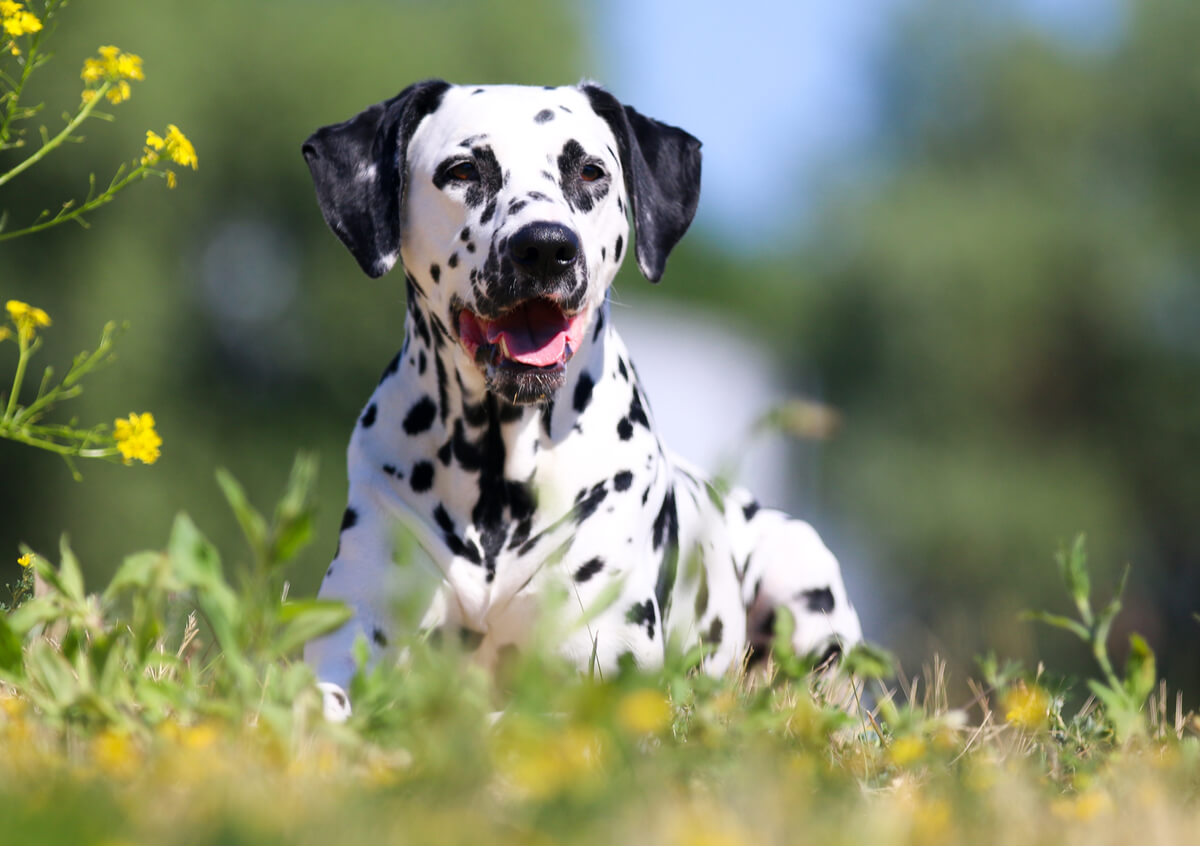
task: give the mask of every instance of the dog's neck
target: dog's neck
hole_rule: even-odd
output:
[[[613,418],[614,410],[630,409],[633,419],[649,426],[643,398],[619,337],[612,329],[607,300],[595,313],[580,348],[568,363],[564,386],[543,404],[512,405],[487,390],[485,379],[441,321],[418,299],[409,300],[405,345],[395,365],[398,372],[385,374],[386,387],[380,402],[402,397],[406,407],[392,409],[400,428],[386,439],[396,458],[387,460],[403,473],[422,463],[432,466],[431,485],[399,485],[398,491],[420,517],[467,541],[477,540],[482,558],[493,567],[503,550],[518,550],[525,540],[570,516],[581,495],[613,473],[613,457],[601,456],[582,442],[583,430],[618,429],[620,414]],[[603,383],[605,391],[629,396],[609,396],[605,404],[591,403],[592,391]]]

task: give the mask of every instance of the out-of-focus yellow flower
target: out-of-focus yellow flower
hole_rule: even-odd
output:
[[[620,725],[633,734],[646,734],[657,733],[669,725],[672,715],[670,706],[663,693],[652,689],[640,689],[624,696],[618,704],[616,716]]]
[[[1051,810],[1055,815],[1068,820],[1088,821],[1113,809],[1113,802],[1111,796],[1105,791],[1100,789],[1086,791],[1072,798],[1061,798],[1051,803]]]
[[[165,138],[152,131],[147,131],[144,152],[140,162],[143,166],[156,164],[165,158],[175,163],[195,170],[198,166],[197,154],[191,142],[175,124],[169,124]],[[168,188],[174,188],[177,184],[174,172],[167,169],[166,174]]]
[[[100,770],[108,774],[121,777],[131,776],[137,768],[141,757],[134,741],[128,734],[111,729],[107,729],[96,735],[91,744],[92,759]]]
[[[24,568],[29,567],[32,563],[32,558],[30,554],[27,553],[20,556],[17,561],[20,566]]]
[[[918,736],[904,736],[894,740],[888,749],[888,757],[893,764],[899,767],[904,767],[924,757],[927,748],[924,740]]]
[[[27,343],[33,339],[38,328],[50,326],[51,320],[45,311],[18,300],[9,300],[6,304],[6,309],[16,328],[21,342]]]
[[[604,763],[606,752],[602,737],[591,727],[575,725],[557,729],[515,726],[503,733],[495,751],[497,768],[508,788],[525,797],[542,798],[585,787]]]
[[[198,165],[197,155],[191,141],[173,124],[169,124],[167,136],[165,140],[167,153],[173,161],[182,166],[190,166],[194,171]]]
[[[98,57],[86,59],[80,77],[89,86],[98,86],[106,82],[113,84],[105,96],[115,104],[130,99],[131,89],[128,80],[140,81],[145,79],[142,67],[142,59],[135,54],[125,53],[117,47],[109,45],[100,47]],[[90,102],[95,96],[95,90],[87,89],[83,94],[84,102]]]
[[[6,34],[12,38],[37,32],[42,29],[42,23],[36,15],[24,9],[22,3],[11,0],[1,0],[0,5],[0,26]],[[20,54],[13,44],[14,55]]]
[[[1005,713],[1005,720],[1011,724],[1030,730],[1040,729],[1048,718],[1049,699],[1045,691],[1035,684],[1028,687],[1022,680],[1018,680],[1016,685],[1005,694],[1002,703]]]
[[[117,419],[114,423],[114,436],[117,442],[117,446],[126,464],[130,464],[135,459],[147,464],[152,464],[159,458],[162,441],[155,429],[155,421],[152,414],[148,412],[141,414],[133,413],[126,419]]]

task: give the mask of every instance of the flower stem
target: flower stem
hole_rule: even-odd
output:
[[[73,119],[53,138],[46,142],[35,152],[4,174],[0,175],[0,186],[31,167],[59,146],[90,114],[103,96],[111,86],[111,82],[106,80],[95,92],[91,99],[85,103]]]

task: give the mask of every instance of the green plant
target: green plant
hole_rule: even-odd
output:
[[[1098,614],[1093,611],[1090,600],[1091,582],[1087,564],[1085,535],[1079,534],[1069,549],[1061,549],[1056,556],[1056,562],[1061,576],[1078,612],[1078,620],[1042,611],[1028,612],[1026,617],[1072,633],[1089,646],[1103,676],[1102,680],[1088,679],[1089,690],[1105,705],[1105,713],[1118,739],[1123,740],[1145,734],[1147,725],[1144,707],[1157,682],[1154,653],[1141,635],[1132,632],[1129,639],[1130,649],[1122,676],[1117,675],[1109,658],[1107,643],[1112,624],[1121,609],[1121,599],[1129,574],[1129,566],[1125,568],[1113,598]]]
[[[51,59],[46,43],[67,0],[43,0],[39,14],[26,7],[32,3],[0,0],[0,147],[0,155],[19,150],[14,162],[0,165],[0,189],[69,144],[84,142],[78,131],[89,118],[114,119],[96,108],[106,100],[114,106],[131,98],[131,82],[145,79],[140,57],[113,46],[100,47],[98,56],[86,59],[80,75],[84,85],[78,106],[64,117],[64,126],[53,134],[44,126],[39,127],[40,145],[28,153],[29,139],[24,123],[41,113],[44,104],[28,105],[21,100],[34,73]],[[75,397],[84,389],[80,381],[94,369],[111,361],[117,324],[106,324],[95,352],[81,352],[63,379],[55,384],[53,368],[46,368],[34,399],[25,406],[19,402],[28,364],[41,346],[39,331],[52,323],[45,310],[11,298],[5,305],[11,326],[0,326],[0,342],[13,339],[19,349],[11,387],[3,403],[0,437],[59,454],[79,479],[73,458],[103,458],[152,463],[158,458],[161,441],[150,413],[134,414],[113,423],[111,435],[104,424],[80,429],[74,420],[64,424],[44,423],[44,418],[59,402]],[[165,179],[169,188],[176,185],[176,176],[170,165],[197,168],[197,155],[191,143],[173,123],[164,136],[148,131],[141,157],[118,167],[107,187],[97,193],[94,173],[83,202],[64,201],[56,212],[44,211],[25,227],[7,230],[7,211],[0,212],[0,241],[29,235],[71,220],[87,227],[85,215],[112,201],[117,194],[135,182],[154,176]]]
[[[316,466],[313,458],[299,455],[273,518],[269,521],[247,503],[234,477],[221,470],[220,481],[254,551],[238,589],[226,578],[218,552],[184,513],[176,518],[165,549],[127,556],[103,592],[87,592],[79,562],[64,537],[56,565],[27,549],[22,559],[36,580],[32,596],[0,618],[0,680],[20,693],[47,721],[57,725],[110,726],[140,732],[169,718],[187,724],[207,715],[233,721],[260,721],[283,732],[291,725],[295,702],[316,701],[311,672],[303,665],[287,661],[306,640],[341,625],[349,615],[341,604],[311,599],[292,601],[285,597],[282,569],[310,539]]]

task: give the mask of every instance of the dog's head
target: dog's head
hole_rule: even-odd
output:
[[[439,80],[422,81],[343,123],[318,129],[303,145],[324,218],[370,276],[378,277],[401,261],[416,294],[446,325],[465,359],[482,374],[489,389],[513,403],[544,401],[564,384],[566,363],[578,351],[627,249],[627,211],[633,215],[638,266],[652,282],[661,278],[668,254],[690,225],[699,196],[700,143],[688,133],[641,115],[599,87],[453,86]]]

